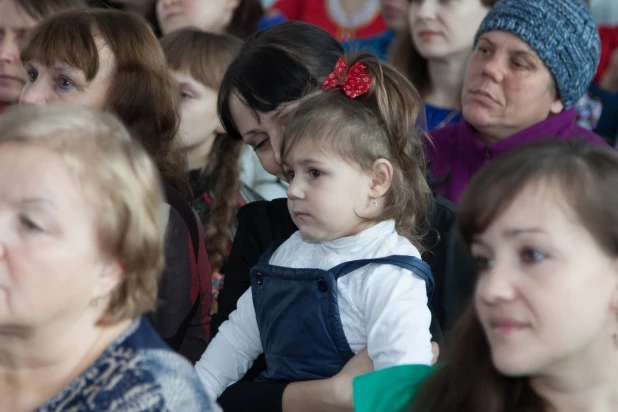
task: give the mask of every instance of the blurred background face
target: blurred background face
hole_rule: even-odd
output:
[[[158,0],[156,9],[158,21],[164,35],[176,30],[185,27],[191,26],[205,31],[216,32],[224,32],[231,20],[234,11],[241,0]]]
[[[548,180],[529,184],[483,233],[475,237],[471,246],[471,251],[479,265],[479,276],[475,296],[476,310],[490,346],[493,362],[497,370],[507,376],[551,377],[568,374],[576,366],[585,368],[600,356],[606,359],[608,351],[615,351],[612,335],[617,328],[616,305],[618,296],[618,272],[616,259],[606,253],[579,220],[554,182]]]
[[[223,132],[217,113],[217,91],[210,88],[199,82],[187,73],[176,71],[171,71],[171,75],[178,83],[180,90],[182,101],[180,111],[180,138],[183,148],[186,152],[198,151],[204,155],[204,162],[206,161],[205,156],[211,151],[216,135]]]
[[[409,11],[409,30],[415,46],[421,55],[427,59],[443,59],[463,53],[468,54],[472,51],[474,36],[489,9],[482,5],[480,0],[411,0]]]
[[[101,40],[96,40],[99,51],[99,70],[93,79],[89,81],[83,71],[77,68],[59,64],[55,67],[47,67],[35,61],[26,63],[26,67],[28,78],[27,84],[23,89],[19,104],[43,105],[53,103],[62,103],[82,105],[95,109],[102,110],[106,103],[107,93],[113,80],[113,76],[115,68],[115,59],[109,47]]]
[[[26,35],[39,21],[30,16],[17,4],[15,0],[0,0],[0,102],[7,103],[16,103],[19,99],[21,91],[27,80],[26,72],[20,60],[20,45]]]
[[[66,165],[66,159],[61,155],[46,148],[16,143],[3,143],[0,152],[0,329],[26,329],[53,326],[63,322],[73,325],[81,318],[93,313],[89,303],[96,297],[99,277],[105,269],[105,260],[98,245],[96,221],[92,203],[87,200],[84,188]]]
[[[381,0],[382,12],[388,26],[391,30],[398,31],[404,30],[407,26],[409,0]]]

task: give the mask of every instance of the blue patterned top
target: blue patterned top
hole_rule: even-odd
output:
[[[75,412],[97,411],[150,412],[160,411],[207,412],[220,410],[207,396],[191,364],[181,356],[172,351],[161,339],[147,320],[142,318],[135,321],[89,368],[46,403],[34,412],[68,411]]]

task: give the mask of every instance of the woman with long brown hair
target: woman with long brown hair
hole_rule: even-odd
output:
[[[461,120],[461,95],[465,66],[473,49],[474,35],[484,17],[497,0],[410,0],[408,27],[399,32],[391,57],[393,63],[419,90],[425,102],[428,129],[432,130]]]
[[[168,344],[192,361],[197,360],[208,344],[209,334],[211,289],[210,268],[200,225],[190,205],[192,198],[190,186],[185,176],[185,159],[178,147],[177,86],[169,75],[165,57],[157,39],[146,21],[137,15],[115,10],[90,9],[81,11],[61,13],[46,20],[33,31],[21,54],[30,79],[21,94],[20,104],[41,105],[55,103],[76,104],[116,114],[156,162],[164,184],[168,214],[166,234],[166,267],[159,292],[160,305],[151,317],[155,327]]]
[[[477,262],[479,274],[473,301],[449,337],[441,365],[432,372],[430,368],[417,365],[395,368],[357,378],[354,383],[357,411],[394,411],[414,395],[410,410],[421,412],[528,412],[615,411],[618,404],[618,211],[618,153],[580,140],[547,140],[512,152],[493,162],[476,175],[463,196],[458,209],[458,229],[469,252]]]
[[[240,167],[239,160],[243,141],[230,139],[224,132],[217,114],[217,94],[226,69],[240,51],[242,42],[235,36],[205,32],[190,28],[175,31],[164,37],[161,42],[172,76],[179,84],[181,98],[179,139],[188,160],[188,171],[194,195],[193,205],[197,212],[203,225],[207,248],[213,272],[213,301],[212,312],[216,312],[216,300],[219,291],[223,286],[223,276],[221,270],[229,252],[236,228],[236,213],[240,206],[261,198],[240,181]]]

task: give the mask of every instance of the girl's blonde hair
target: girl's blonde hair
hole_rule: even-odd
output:
[[[43,147],[58,153],[66,160],[67,166],[81,185],[84,195],[95,212],[99,246],[103,255],[118,262],[123,272],[122,280],[110,295],[108,306],[99,322],[103,324],[111,324],[127,319],[133,319],[155,308],[159,279],[164,267],[163,239],[165,229],[163,205],[164,201],[157,168],[140,144],[130,136],[125,127],[112,115],[94,112],[83,107],[71,107],[54,105],[11,108],[0,117],[0,146],[9,143]]]
[[[233,221],[238,205],[238,197],[240,186],[240,168],[239,159],[242,147],[242,141],[233,139],[223,133],[216,137],[210,154],[203,160],[206,166],[193,190],[195,196],[202,196],[205,190],[212,189],[213,201],[209,210],[202,209],[201,213],[209,214],[200,216],[201,221],[205,222],[204,231],[209,257],[214,273],[219,272],[227,256]],[[241,40],[231,35],[204,32],[196,29],[186,28],[171,33],[160,40],[170,68],[190,74],[194,79],[213,90],[218,91],[227,68],[239,53],[242,45]]]
[[[376,220],[394,219],[399,234],[408,238],[420,251],[424,251],[422,240],[426,233],[426,215],[433,202],[432,193],[426,180],[425,159],[422,134],[418,127],[417,122],[422,103],[419,93],[409,81],[391,65],[381,62],[374,55],[362,54],[344,57],[347,68],[351,67],[358,62],[364,63],[372,81],[369,92],[354,99],[350,98],[340,89],[319,91],[308,97],[302,102],[287,126],[282,150],[284,159],[293,147],[302,140],[309,139],[318,144],[325,144],[344,159],[359,165],[363,171],[371,171],[375,161],[381,158],[388,160],[394,168],[392,184],[386,195],[386,202],[383,212]]]

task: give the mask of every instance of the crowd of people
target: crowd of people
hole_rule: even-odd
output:
[[[260,0],[0,0],[0,411],[229,411],[610,412],[618,410],[618,41],[613,27],[598,27],[585,0],[277,0],[265,6]]]

